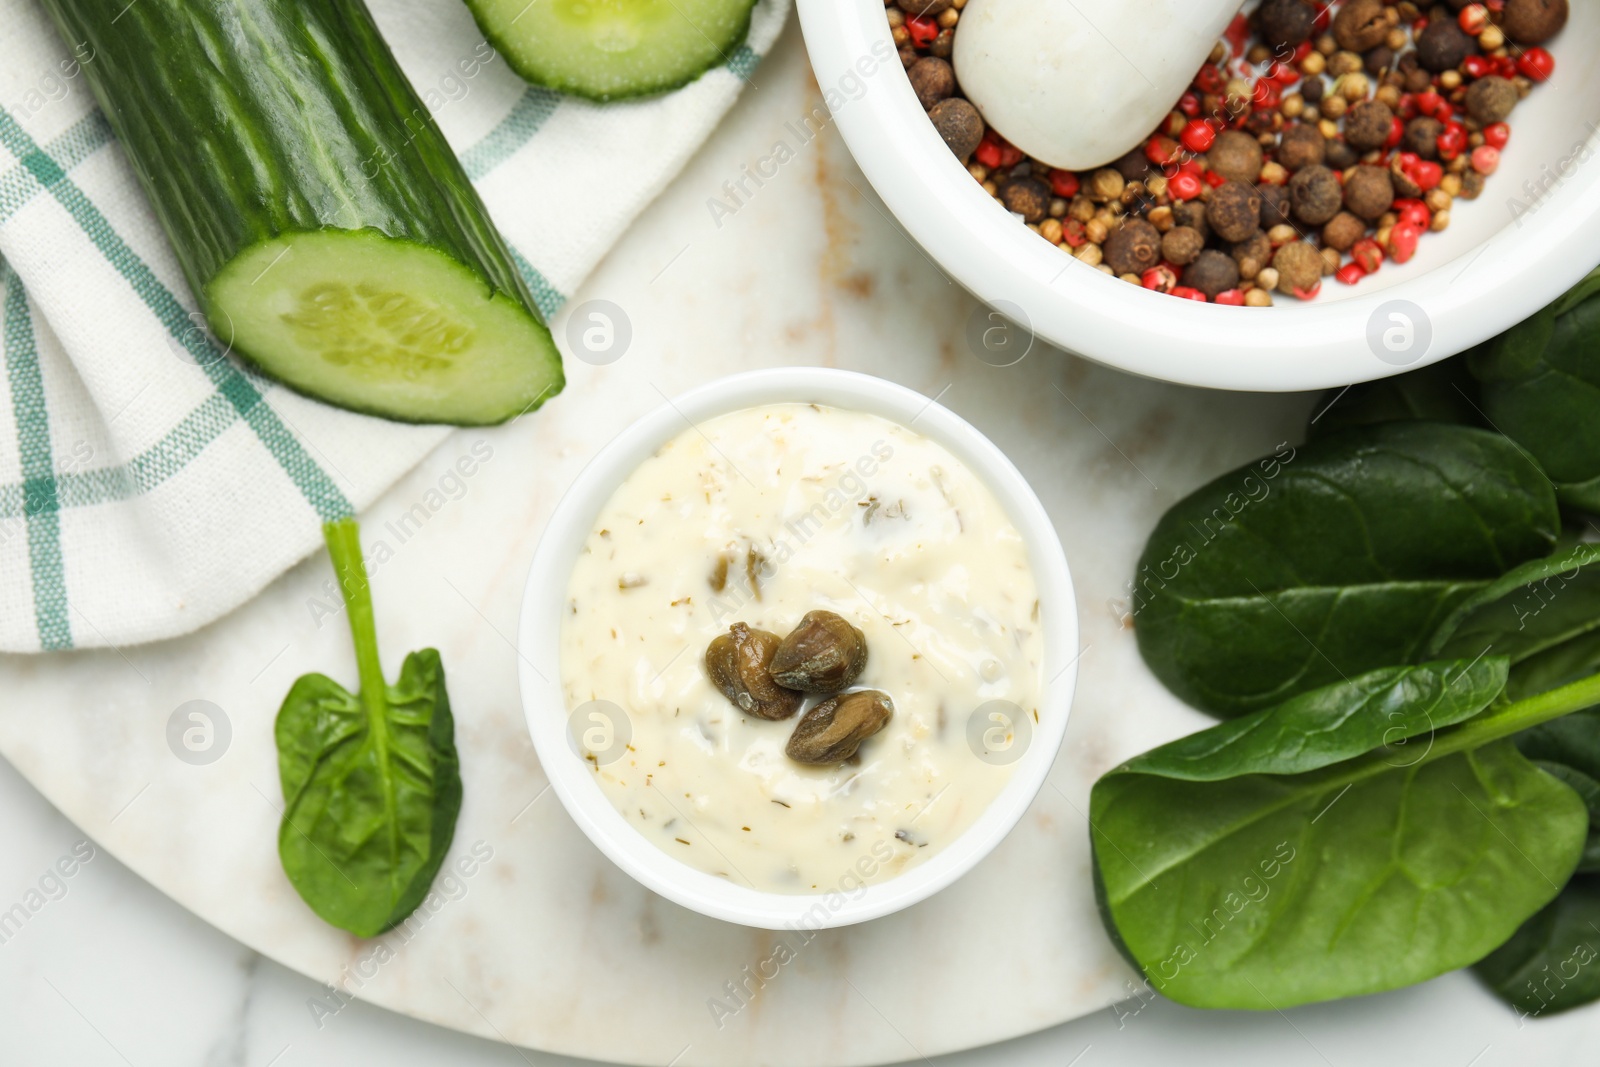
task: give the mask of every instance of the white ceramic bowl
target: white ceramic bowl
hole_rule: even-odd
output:
[[[1050,519],[1020,473],[986,437],[950,411],[911,390],[872,376],[830,369],[792,368],[740,374],[706,384],[653,411],[627,428],[592,460],[556,508],[534,555],[524,598],[519,632],[520,684],[528,726],[545,773],[570,815],[605,855],[646,887],[685,907],[719,919],[771,930],[804,923],[812,928],[843,926],[889,914],[931,896],[967,872],[1008,834],[1042,786],[1064,736],[1075,682],[1079,635],[1073,587],[1066,560]],[[618,813],[568,739],[568,710],[560,685],[560,626],[572,567],[600,510],[620,483],[660,446],[693,423],[756,405],[806,401],[870,413],[907,425],[947,448],[988,484],[1025,540],[1038,589],[1045,648],[1040,723],[1000,794],[972,827],[932,858],[893,879],[866,887],[853,898],[827,900],[821,895],[792,895],[757,891],[691,868],[657,848]]]
[[[1448,231],[1426,235],[1414,260],[1403,266],[1388,265],[1353,288],[1326,279],[1321,297],[1305,304],[1283,296],[1270,310],[1207,305],[1147,292],[1078,263],[1027,229],[981,189],[933,131],[895,57],[886,20],[878,0],[796,0],[812,66],[840,131],[869,182],[910,235],[958,283],[1055,345],[1132,373],[1193,385],[1257,391],[1285,391],[1336,386],[1385,376],[1451,356],[1520,321],[1557,297],[1600,261],[1600,163],[1593,159],[1600,104],[1600,4],[1574,2],[1568,27],[1549,47],[1558,63],[1555,75],[1517,107],[1501,167],[1477,202],[1458,201]],[[1507,203],[1514,197],[1536,206],[1514,219]],[[1549,192],[1531,200],[1524,182],[1549,183]]]

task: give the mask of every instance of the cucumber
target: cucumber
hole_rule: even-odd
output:
[[[73,0],[43,0],[65,40],[95,55],[82,70],[141,181],[216,339],[273,379],[334,405],[402,421],[492,425],[534,408],[563,387],[560,356],[507,247],[427,109],[406,80],[361,0]]]
[[[465,0],[487,39],[527,81],[562,92],[602,101],[644,96],[680,87],[727,60],[747,35],[755,0]]]

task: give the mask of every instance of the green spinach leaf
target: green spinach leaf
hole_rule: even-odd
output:
[[[1478,386],[1461,358],[1451,358],[1415,371],[1327,392],[1315,404],[1307,431],[1308,440],[1319,439],[1352,427],[1400,421],[1428,421],[1482,426],[1483,420],[1477,408]]]
[[[1527,760],[1507,738],[1600,700],[1600,677],[1483,712],[1507,663],[1496,657],[1492,664],[1436,663],[1354,679],[1145,754],[1101,778],[1091,793],[1091,832],[1101,910],[1115,938],[1156,989],[1185,1005],[1220,1008],[1276,1008],[1397,988],[1473,963],[1500,945],[1553,898],[1575,869],[1584,845],[1589,816],[1573,791]],[[1311,759],[1281,744],[1312,699],[1344,707],[1343,720]],[[1366,747],[1386,723],[1428,743]],[[1240,732],[1264,741],[1254,750],[1240,747]]]
[[[1554,1014],[1600,1000],[1600,877],[1582,876],[1574,879],[1558,898],[1521,926],[1511,939],[1475,966],[1476,973],[1499,995],[1525,1016],[1537,1017]]]
[[[1529,451],[1554,481],[1562,503],[1585,512],[1600,512],[1600,275],[1597,271],[1559,302],[1476,349],[1469,357],[1469,367],[1482,384],[1482,405],[1490,422]]]
[[[365,938],[380,934],[404,920],[425,897],[451,843],[463,793],[443,668],[436,650],[426,649],[407,655],[395,685],[386,684],[379,660],[371,595],[354,520],[326,524],[325,534],[348,614],[356,651],[361,690],[354,695],[323,674],[308,674],[295,681],[278,714],[275,731],[284,804],[278,847],[284,871],[302,898],[324,921]]]
[[[1578,870],[1585,872],[1600,872],[1600,709],[1592,709],[1535,727],[1517,736],[1515,741],[1520,751],[1539,766],[1571,787],[1584,801],[1590,816],[1589,836]]]
[[[1561,526],[1550,481],[1506,438],[1476,428],[1420,422],[1398,422],[1349,430],[1225,474],[1172,507],[1154,530],[1141,559],[1133,585],[1133,613],[1141,653],[1155,674],[1179,697],[1216,715],[1233,716],[1275,705],[1292,696],[1383,666],[1418,660],[1429,637],[1459,604],[1515,566],[1549,554]]]
[[[1485,651],[1509,657],[1514,664],[1600,629],[1600,544],[1580,544],[1513,569],[1463,602],[1440,626],[1427,645],[1425,654],[1433,656],[1474,656]]]

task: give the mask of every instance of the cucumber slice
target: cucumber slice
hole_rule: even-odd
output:
[[[641,96],[678,88],[725,61],[746,38],[755,0],[466,0],[486,38],[526,80],[555,90],[602,101]]]
[[[233,259],[208,285],[203,303],[217,336],[289,387],[340,406],[402,420],[424,419],[461,425],[493,424],[531,409],[562,385],[558,357],[540,358],[550,347],[549,334],[517,300],[492,290],[482,277],[435,249],[368,230],[298,233],[258,244]]]
[[[427,108],[406,80],[361,0],[43,0],[66,41],[95,55],[82,71],[142,184],[216,336],[235,353],[296,389],[338,405],[403,421],[484,424],[511,418],[561,390],[561,359],[508,248]]]

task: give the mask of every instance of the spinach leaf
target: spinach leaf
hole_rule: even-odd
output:
[[[1600,628],[1600,544],[1580,544],[1513,569],[1462,603],[1440,626],[1427,645],[1426,654],[1436,656],[1473,656],[1485,651],[1509,657],[1514,665]]]
[[[1215,781],[1250,774],[1297,774],[1347,760],[1386,745],[1400,747],[1410,739],[1469,719],[1490,705],[1505,687],[1509,665],[1503,657],[1487,656],[1474,661],[1450,660],[1414,666],[1389,667],[1292,698],[1276,708],[1235,719],[1170,743],[1124,765],[1123,770],[1201,781]]]
[[[1585,803],[1590,817],[1589,837],[1578,869],[1583,872],[1600,872],[1600,709],[1592,709],[1535,727],[1517,736],[1514,741],[1525,756],[1573,789]]]
[[[450,845],[463,796],[452,719],[442,664],[436,650],[426,649],[407,655],[395,685],[387,685],[379,662],[371,595],[354,520],[326,524],[325,534],[348,614],[356,651],[361,690],[354,695],[323,674],[308,674],[295,681],[277,716],[275,732],[285,807],[279,833],[279,853],[286,875],[307,904],[325,921],[362,937],[376,936],[403,921],[424,899]]]
[[[1593,631],[1531,656],[1515,665],[1508,683],[1507,697],[1518,700],[1559,687],[1600,671],[1600,631]]]
[[[1597,271],[1557,303],[1478,348],[1469,357],[1469,367],[1482,384],[1482,404],[1492,425],[1527,449],[1555,482],[1558,496],[1565,505],[1586,512],[1600,512],[1600,275]]]
[[[1535,1017],[1562,1012],[1600,999],[1600,877],[1581,876],[1573,880],[1558,898],[1521,926],[1509,941],[1476,965],[1475,972],[1500,996],[1524,1015]]]
[[[1148,753],[1102,777],[1091,793],[1090,821],[1098,897],[1108,929],[1156,989],[1178,1002],[1198,1007],[1267,1009],[1380,991],[1418,982],[1476,961],[1495,949],[1553,898],[1577,866],[1589,819],[1577,795],[1525,758],[1507,737],[1600,701],[1600,677],[1484,712],[1507,665],[1497,657],[1492,664],[1436,663],[1354,679]],[[1278,744],[1312,699],[1343,708],[1342,720],[1310,759]],[[1408,737],[1429,736],[1427,745],[1366,747],[1392,724]],[[1240,747],[1241,733],[1263,743]]]
[[[1549,553],[1561,526],[1554,495],[1545,475],[1504,437],[1474,428],[1421,422],[1400,422],[1349,430],[1225,474],[1172,507],[1153,531],[1136,573],[1132,600],[1139,647],[1151,670],[1179,697],[1216,715],[1234,716],[1274,705],[1290,697],[1382,666],[1416,661],[1429,637],[1458,605],[1511,568]]]
[[[1451,358],[1408,373],[1326,392],[1315,404],[1307,431],[1308,439],[1315,440],[1352,427],[1399,421],[1428,421],[1480,426],[1483,421],[1477,409],[1478,386],[1461,359]]]
[[[1521,927],[1506,944],[1478,964],[1475,969],[1496,993],[1526,1015],[1551,1014],[1600,1000],[1600,878],[1593,876],[1600,871],[1600,709],[1593,708],[1524,731],[1514,739],[1520,751],[1545,771],[1569,786],[1583,799],[1589,811],[1589,833],[1576,876],[1557,899]]]

